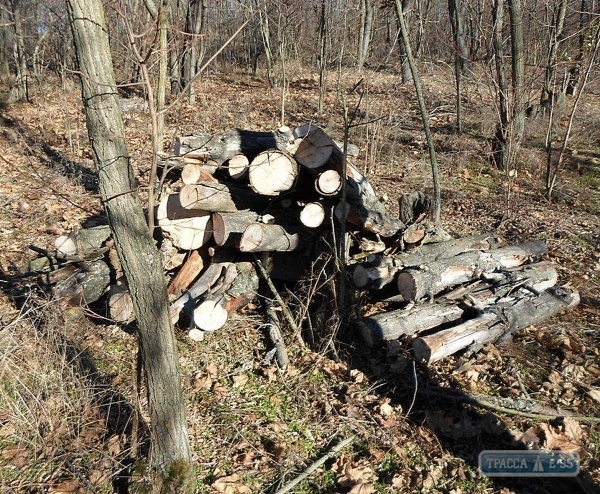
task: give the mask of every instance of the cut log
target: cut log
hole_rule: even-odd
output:
[[[198,250],[193,250],[189,255],[187,259],[170,283],[168,289],[168,294],[174,294],[179,293],[187,289],[192,284],[194,280],[200,273],[204,267],[204,261]]]
[[[345,209],[340,205],[336,210],[335,214],[338,220],[345,218],[352,224],[385,237],[392,237],[406,226],[401,221],[388,215],[383,204],[376,195],[371,185],[352,163],[346,161],[346,174],[347,182],[346,193],[349,206]],[[338,173],[342,175],[343,153],[340,147],[330,138],[325,133],[325,137],[321,136],[319,140],[323,147],[325,138],[329,138],[332,152],[329,161]],[[316,127],[310,124],[306,124],[294,130],[294,136],[301,137],[313,131]]]
[[[252,160],[249,167],[249,179],[250,185],[255,192],[262,195],[271,196],[275,196],[292,188],[298,174],[298,167],[296,162],[290,155],[278,150],[269,150],[261,153]]]
[[[315,188],[318,193],[324,196],[334,196],[340,192],[342,187],[342,180],[340,175],[338,171],[331,169],[325,171],[318,175],[315,181]]]
[[[305,205],[302,210],[300,214],[300,219],[301,223],[307,227],[311,228],[315,228],[320,227],[323,223],[325,219],[325,209],[321,203],[317,202],[310,202]]]
[[[330,159],[334,144],[330,137],[324,131],[317,126],[308,125],[295,129],[294,137],[298,139],[298,145],[297,149],[294,153],[294,158],[302,165],[308,168],[312,169],[321,167]]]
[[[223,277],[232,263],[225,263],[215,262],[210,264],[194,284],[187,289],[181,296],[171,303],[170,310],[172,321],[176,324],[182,310],[187,307],[193,306],[195,300],[208,291],[217,283],[219,279]]]
[[[243,154],[252,157],[267,149],[278,149],[287,152],[293,145],[294,137],[288,127],[282,127],[275,132],[259,132],[236,129],[217,135],[208,134],[182,137],[175,140],[174,147],[175,156],[189,156],[208,157],[221,164],[237,154]]]
[[[55,248],[57,253],[64,255],[77,255],[77,245],[74,238],[69,235],[62,235],[57,237],[55,241]]]
[[[425,238],[426,232],[424,229],[417,227],[413,224],[406,229],[403,233],[402,237],[405,244],[409,244],[406,248],[412,245],[419,244]]]
[[[402,336],[409,336],[444,324],[462,319],[465,315],[465,308],[458,305],[451,305],[438,303],[417,306],[410,310],[399,309],[364,318],[358,322],[358,326],[365,341],[371,346],[378,342],[397,339]]]
[[[406,224],[418,223],[420,221],[428,214],[432,203],[431,198],[419,190],[418,192],[409,193],[401,195],[399,199],[399,217],[402,222]]]
[[[484,273],[491,273],[498,270],[519,266],[529,261],[538,259],[548,251],[545,243],[540,241],[532,241],[521,244],[483,252],[467,252],[451,258],[441,260],[428,264],[421,269],[411,268],[398,273],[397,284],[400,293],[405,300],[419,300],[425,297],[430,297],[450,287],[478,278]]]
[[[359,327],[366,341],[372,344],[379,341],[396,339],[402,336],[411,335],[462,319],[470,319],[476,316],[476,310],[466,305],[449,305],[448,302],[469,295],[476,298],[482,303],[489,305],[495,304],[511,294],[518,294],[522,296],[532,293],[540,293],[554,286],[557,281],[557,271],[551,262],[541,262],[525,266],[515,270],[499,272],[493,281],[485,282],[478,282],[471,287],[460,287],[450,294],[445,295],[441,301],[433,304],[421,304],[408,309],[395,310],[362,319],[359,323]]]
[[[493,309],[486,310],[477,318],[463,323],[456,327],[447,329],[431,335],[418,338],[412,341],[413,352],[417,360],[427,363],[432,363],[467,348],[479,349],[482,345],[505,338],[515,332],[531,325],[537,324],[569,308],[576,306],[580,300],[578,292],[561,287],[552,287],[538,297],[525,297],[509,302],[494,306]]]
[[[402,268],[429,264],[442,259],[453,257],[465,252],[490,249],[495,244],[490,234],[466,237],[445,242],[423,245],[416,249],[407,252],[403,252],[390,256],[380,256],[376,255],[370,256],[367,262],[357,265],[354,270],[353,277],[354,284],[359,288],[365,288],[380,289],[395,280],[396,275]]]
[[[259,284],[258,275],[252,263],[248,262],[241,262],[229,265],[220,283],[210,289],[210,294],[194,309],[194,322],[198,328],[204,331],[215,331],[224,326],[231,314],[252,301],[256,296]]]
[[[243,178],[248,174],[249,162],[248,158],[242,154],[237,154],[229,159],[227,167],[228,173],[231,178],[235,180],[239,180]]]
[[[216,245],[223,246],[239,247],[240,241],[244,232],[248,226],[258,221],[259,217],[257,213],[248,210],[235,213],[213,213],[213,234]]]
[[[469,295],[476,297],[481,300],[487,300],[492,297],[497,298],[501,298],[507,296],[517,290],[524,290],[537,294],[542,292],[555,285],[558,280],[558,273],[554,264],[548,261],[542,261],[540,262],[531,264],[509,270],[488,274],[484,273],[481,280],[479,280],[470,285],[463,285],[442,296],[447,300],[456,300]]]
[[[196,326],[203,331],[211,332],[222,328],[228,320],[228,314],[224,306],[224,296],[210,298],[202,301],[194,310],[193,319]]]
[[[186,185],[181,189],[179,193],[181,205],[186,209],[207,211],[212,212],[227,212],[232,213],[247,209],[251,209],[262,208],[268,204],[268,198],[257,194],[246,188],[221,183],[201,182],[199,184],[193,185]]]
[[[135,318],[133,300],[125,280],[123,279],[117,281],[117,284],[111,286],[108,295],[108,310],[110,318],[117,322],[126,324],[132,322]]]
[[[197,249],[206,243],[212,237],[212,228],[211,217],[209,213],[196,210],[189,210],[182,207],[179,194],[169,194],[160,201],[157,213],[158,224],[167,237],[177,246],[185,250],[192,250]]]
[[[209,168],[202,164],[189,163],[184,166],[181,173],[181,179],[184,184],[189,185],[194,185],[204,181],[205,182],[218,182],[213,176],[216,169],[216,167]]]
[[[55,285],[51,289],[52,297],[62,304],[70,306],[83,306],[98,301],[106,291],[110,283],[110,269],[106,263],[102,260],[94,260],[96,261],[86,262],[79,266],[73,265],[66,266],[52,273],[50,279],[46,279],[51,282],[57,280]]]
[[[283,226],[274,224],[264,224],[256,223],[247,227],[242,236],[240,243],[240,251],[245,252],[284,251],[292,251],[298,248],[300,244],[300,235],[290,227],[283,228]]]

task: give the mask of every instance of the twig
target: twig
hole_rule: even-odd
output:
[[[298,476],[275,492],[275,494],[283,494],[289,492],[291,489],[311,475],[314,471],[330,459],[336,457],[341,450],[352,442],[353,442],[356,436],[353,435],[334,446],[322,457],[317,460],[308,467]]]
[[[290,325],[294,333],[294,335],[298,343],[301,347],[305,347],[305,343],[302,338],[300,330],[287,306],[279,294],[270,277],[260,260],[255,255],[254,258],[261,275],[269,287],[275,299],[281,308],[284,316]]]
[[[515,403],[510,399],[472,394],[469,394],[463,391],[459,394],[448,392],[428,390],[424,393],[430,396],[439,396],[447,399],[474,404],[497,412],[520,416],[537,420],[552,421],[567,418],[580,422],[589,423],[600,423],[600,417],[565,414],[553,409],[547,409],[545,413],[540,413],[524,410],[523,404]],[[530,410],[535,407],[542,407],[537,403],[532,400],[528,399],[518,401],[526,401],[525,406]],[[504,404],[498,404],[501,399]]]
[[[265,297],[265,309],[266,317],[268,322],[264,325],[268,330],[269,337],[274,345],[276,361],[279,368],[285,370],[289,364],[289,360],[287,352],[287,349],[279,328],[279,319],[274,309],[272,300]]]

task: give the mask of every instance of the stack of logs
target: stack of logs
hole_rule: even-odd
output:
[[[231,313],[250,303],[259,291],[259,276],[297,280],[302,276],[301,268],[312,263],[318,254],[319,239],[330,236],[335,223],[346,218],[349,262],[355,286],[400,307],[379,315],[362,318],[358,323],[368,343],[421,334],[411,342],[418,359],[431,362],[462,349],[502,338],[523,327],[535,323],[577,303],[578,293],[554,287],[557,277],[555,268],[546,262],[531,263],[547,253],[543,242],[527,242],[521,245],[498,248],[488,235],[454,240],[438,230],[429,231],[423,226],[430,204],[429,198],[420,192],[401,196],[399,219],[390,215],[366,178],[350,163],[356,148],[333,141],[321,128],[306,124],[293,130],[283,127],[274,132],[232,130],[219,135],[194,135],[176,139],[173,153],[161,159],[165,189],[156,212],[159,240],[169,287],[173,323],[189,323],[188,335],[199,342],[207,332],[222,328]],[[88,304],[107,294],[110,317],[119,322],[133,321],[133,305],[106,225],[99,225],[57,238],[54,252],[37,249],[45,255],[33,261],[22,271],[43,273],[44,283],[51,287],[54,296],[70,304]],[[269,273],[260,270],[264,263]]]

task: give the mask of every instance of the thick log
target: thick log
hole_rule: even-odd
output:
[[[578,304],[580,300],[578,292],[562,287],[552,287],[538,297],[529,296],[504,303],[485,310],[475,319],[469,320],[456,327],[447,329],[431,335],[418,338],[412,341],[413,352],[417,360],[427,363],[432,363],[457,352],[469,348],[479,349],[482,345],[503,339],[517,331],[529,326],[540,323],[561,312]]]
[[[331,169],[323,172],[319,174],[315,180],[315,188],[318,193],[324,196],[334,196],[340,192],[342,187],[342,180],[340,174],[335,170]]]
[[[428,213],[431,206],[431,198],[422,192],[418,191],[401,195],[399,199],[399,217],[402,222],[406,224],[419,223]]]
[[[69,265],[59,269],[51,274],[50,282],[56,280],[56,284],[51,289],[52,296],[61,303],[71,306],[84,306],[99,300],[106,291],[110,283],[110,268],[102,259],[89,262],[81,263],[80,266],[73,265]]]
[[[445,242],[423,245],[416,249],[407,252],[403,252],[390,256],[382,256],[376,255],[370,256],[368,262],[357,265],[353,272],[353,281],[356,287],[361,288],[380,289],[394,281],[398,272],[405,267],[409,267],[429,264],[439,260],[455,256],[465,252],[489,249],[494,245],[494,241],[489,234],[461,238]]]
[[[181,179],[184,185],[194,185],[204,181],[205,182],[217,182],[213,175],[216,170],[216,167],[210,167],[210,168],[203,164],[189,163],[184,166],[181,172]]]
[[[293,135],[299,140],[296,141],[297,147],[294,153],[294,158],[302,165],[308,168],[312,169],[321,167],[330,159],[333,149],[334,144],[330,137],[319,127],[310,125],[296,128]]]
[[[218,296],[216,297],[210,297],[204,300],[194,309],[193,316],[194,324],[202,331],[212,332],[222,328],[225,324],[228,318],[228,314],[225,308],[225,300],[223,296]]]
[[[221,164],[238,154],[244,154],[250,158],[267,149],[277,149],[288,152],[293,144],[294,138],[291,131],[288,127],[282,127],[274,132],[259,132],[235,129],[216,135],[203,134],[176,138],[174,145],[174,152],[176,156],[190,156],[207,157]]]
[[[352,224],[373,233],[386,237],[392,237],[406,226],[399,219],[389,216],[384,206],[375,193],[371,185],[352,163],[346,160],[346,176],[347,182],[346,193],[348,204],[346,209],[342,206],[337,207],[335,213],[338,220],[345,218]],[[343,152],[339,145],[326,135],[319,138],[322,147],[326,138],[330,140],[331,156],[328,163],[342,176],[343,160]],[[294,136],[301,137],[313,132],[316,127],[310,123],[294,129]]]
[[[230,177],[235,180],[239,180],[243,178],[248,174],[249,164],[250,164],[249,160],[245,155],[241,154],[236,154],[228,160],[227,166],[227,170]]]
[[[298,248],[300,244],[300,234],[292,228],[274,224],[264,224],[256,223],[247,227],[242,236],[240,243],[240,251],[245,252],[284,251],[292,251]]]
[[[317,202],[311,202],[306,204],[305,204],[300,213],[300,222],[305,226],[311,228],[315,228],[320,227],[323,223],[325,219],[325,209],[321,203]]]
[[[253,159],[249,166],[249,181],[250,185],[255,192],[262,195],[271,196],[275,196],[292,188],[298,174],[298,166],[296,162],[290,155],[278,150],[268,150],[261,153]]]
[[[59,236],[55,241],[56,252],[64,255],[83,256],[96,251],[102,247],[111,234],[108,224],[94,227],[77,229],[66,235]]]
[[[226,276],[227,271],[234,263],[225,263],[215,262],[209,265],[194,284],[187,289],[181,296],[171,303],[170,310],[172,321],[176,324],[182,310],[187,307],[193,307],[195,300],[205,293],[209,291],[221,278]]]
[[[469,252],[447,259],[440,260],[429,264],[421,269],[415,268],[406,269],[398,274],[397,281],[399,292],[406,301],[413,300],[419,300],[425,297],[430,297],[452,286],[464,283],[479,277],[484,273],[491,273],[498,270],[519,266],[529,261],[538,259],[548,251],[545,243],[541,241],[530,241],[519,245],[506,247],[489,251]]]
[[[117,284],[111,286],[108,295],[108,310],[110,318],[117,322],[126,324],[132,322],[135,318],[133,300],[126,282],[123,278],[122,280],[117,280]]]
[[[195,210],[200,210],[212,212],[225,212],[232,213],[247,209],[254,209],[261,208],[267,205],[269,201],[267,197],[259,195],[248,189],[243,187],[237,187],[229,184],[205,182],[201,182],[195,185],[186,185],[181,189],[179,193],[181,205],[186,209]]]
[[[426,304],[417,306],[410,310],[399,309],[364,318],[358,322],[358,326],[365,341],[371,346],[378,342],[397,339],[402,336],[408,336],[451,322],[464,318],[465,308],[458,305],[438,304]]]
[[[478,282],[469,289],[461,290],[462,287],[451,293],[444,296],[441,301],[433,304],[420,304],[408,309],[394,310],[362,319],[358,324],[361,331],[366,341],[371,344],[379,341],[396,339],[402,336],[408,336],[462,319],[469,319],[474,317],[475,310],[469,306],[447,303],[468,295],[475,297],[483,304],[493,305],[508,295],[518,293],[523,296],[529,293],[540,293],[552,287],[556,284],[558,276],[555,267],[549,262],[540,262],[514,270],[498,273],[494,280],[489,282]]]
[[[197,249],[206,243],[212,237],[212,226],[210,213],[186,209],[182,206],[179,194],[169,194],[160,201],[157,213],[158,224],[166,236],[177,246],[185,250],[192,250]]]
[[[239,247],[240,241],[244,232],[249,225],[256,223],[259,219],[259,215],[252,211],[245,210],[234,213],[227,213],[223,212],[217,213],[213,213],[213,234],[216,245],[223,246]]]
[[[524,290],[537,294],[542,292],[555,285],[558,280],[558,273],[554,264],[548,261],[543,261],[531,264],[509,270],[502,271],[497,273],[484,273],[481,280],[479,280],[470,285],[463,285],[442,296],[447,300],[456,300],[464,297],[468,295],[473,296],[481,300],[488,300],[493,297],[498,299],[507,296],[516,290]]]
[[[256,296],[259,284],[258,275],[252,263],[248,262],[241,262],[228,266],[221,283],[211,288],[206,298],[200,302],[194,311],[194,322],[198,329],[205,331],[215,331],[223,327],[231,314],[252,301]]]
[[[198,250],[193,250],[189,255],[187,259],[170,283],[168,287],[168,294],[174,294],[179,293],[187,289],[191,285],[194,280],[200,273],[204,267],[204,261]]]

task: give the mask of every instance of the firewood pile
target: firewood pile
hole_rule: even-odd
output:
[[[336,142],[317,126],[305,125],[292,130],[284,126],[274,132],[232,130],[219,135],[196,135],[177,138],[172,153],[161,158],[163,193],[156,211],[157,232],[171,301],[171,319],[193,339],[201,342],[206,333],[223,328],[231,314],[255,300],[261,276],[273,288],[272,280],[298,281],[304,276],[324,245],[333,245],[339,222],[346,221],[347,267],[357,290],[369,290],[373,299],[388,302],[389,311],[357,320],[357,324],[368,343],[411,337],[415,357],[429,363],[466,348],[475,350],[486,343],[504,338],[519,329],[534,324],[578,303],[578,293],[556,285],[558,272],[550,263],[540,260],[548,250],[543,242],[533,241],[513,246],[499,246],[489,234],[455,240],[440,230],[425,227],[431,201],[422,191],[406,194],[399,198],[399,218],[390,215],[368,181],[352,163],[356,147]],[[57,300],[69,305],[84,305],[105,300],[109,318],[124,324],[135,319],[132,301],[106,224],[78,229],[57,239],[52,251],[33,247],[42,255],[21,268],[22,275],[35,275]],[[282,343],[281,334],[271,335],[275,346]],[[273,308],[267,303],[267,316],[273,319]]]

